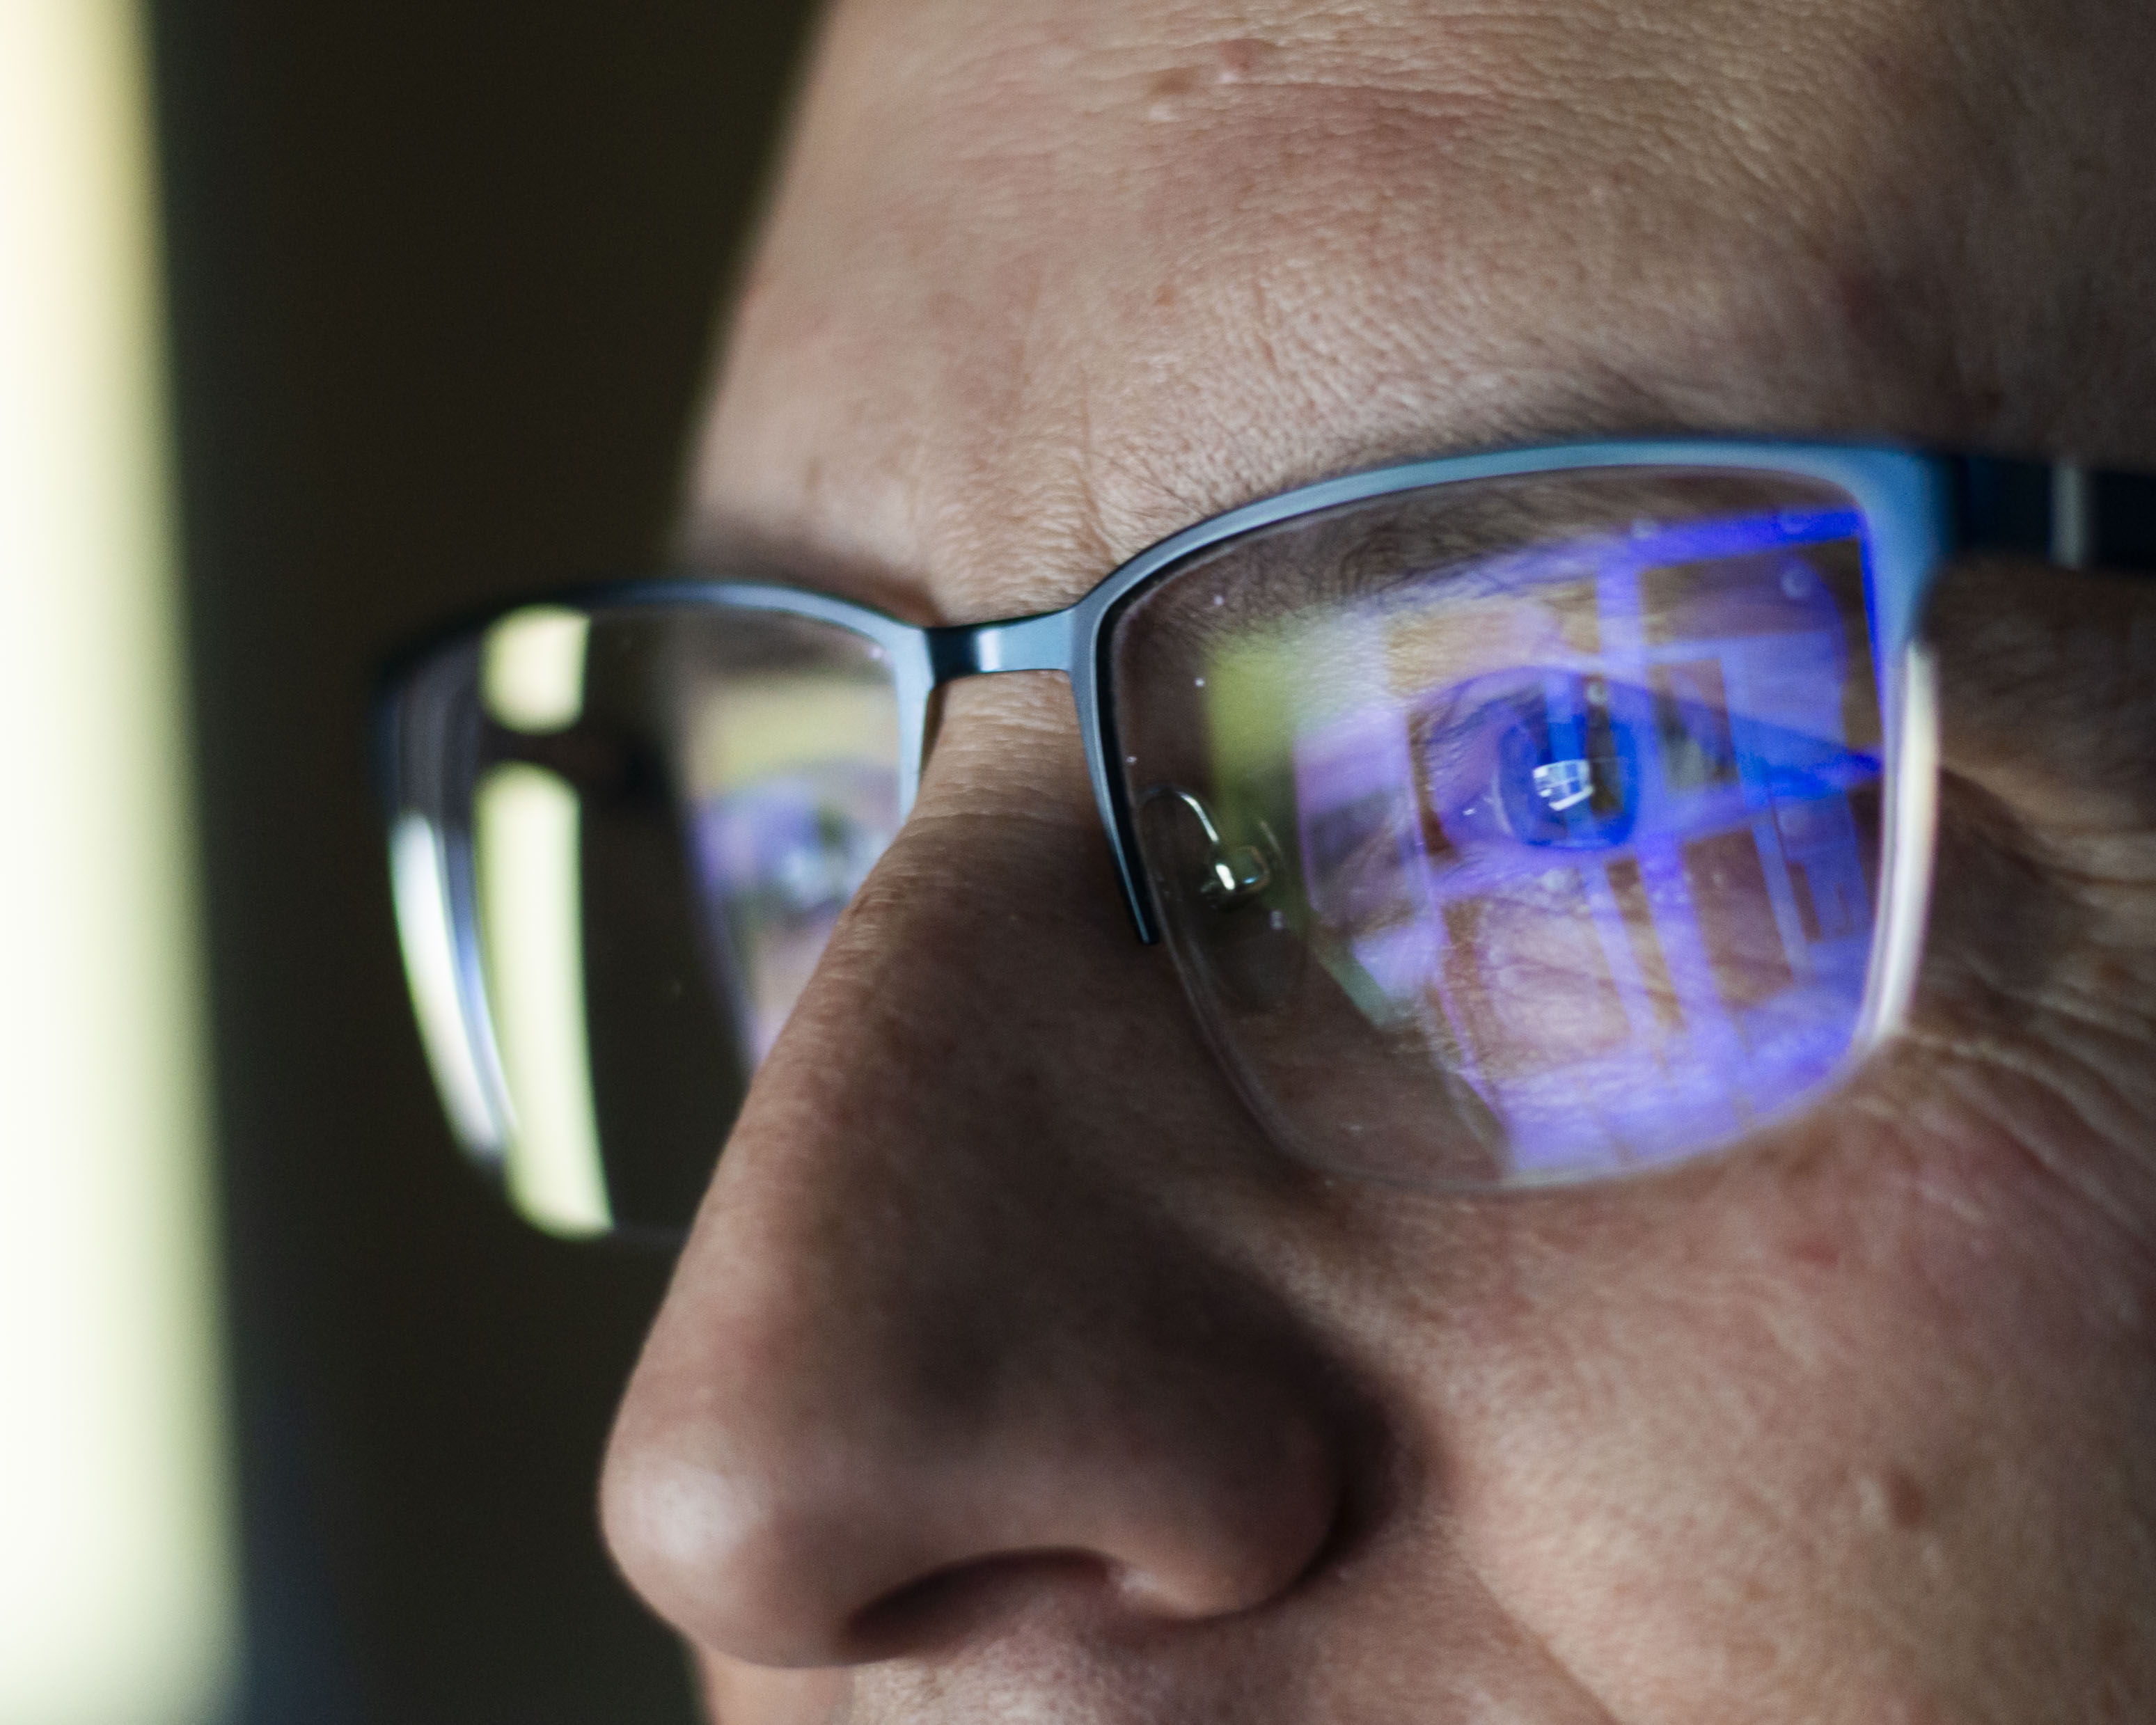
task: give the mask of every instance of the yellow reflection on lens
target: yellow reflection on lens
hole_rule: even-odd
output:
[[[490,1004],[513,1115],[506,1165],[510,1194],[526,1216],[549,1231],[573,1237],[603,1232],[611,1226],[593,1103],[585,1014],[578,798],[568,783],[546,769],[524,762],[492,768],[479,786],[474,809],[477,886]]]
[[[590,619],[586,614],[557,606],[531,606],[511,614],[487,631],[480,672],[482,696],[490,716],[504,726],[529,734],[545,734],[574,726],[581,716]]]
[[[772,676],[734,678],[714,685],[705,696],[690,747],[690,786],[699,793],[722,792],[787,769],[822,762],[841,761],[896,768],[900,754],[896,695],[888,680],[788,673]]]

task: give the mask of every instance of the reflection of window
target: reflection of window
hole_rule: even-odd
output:
[[[1658,1026],[1667,1031],[1683,1029],[1684,1014],[1656,927],[1654,904],[1637,858],[1621,858],[1607,865],[1604,875],[1616,904]]]
[[[1502,1081],[1582,1061],[1618,1048],[1630,1038],[1630,1024],[1612,978],[1579,870],[1553,870],[1505,893],[1452,900],[1443,911],[1450,947],[1445,962],[1445,983],[1483,1071]]]
[[[1752,829],[1745,825],[1695,840],[1682,846],[1683,870],[1717,991],[1728,1005],[1740,1009],[1756,1005],[1789,988],[1794,979],[1775,913],[1764,868]]]
[[[1870,891],[1859,850],[1859,834],[1845,796],[1833,794],[1799,802],[1777,802],[1774,812],[1800,923],[1809,942],[1819,942],[1867,932],[1871,916]]]
[[[1640,578],[1642,627],[1646,641],[1656,645],[1824,630],[1839,634],[1841,625],[1835,588],[1852,567],[1861,581],[1861,552],[1853,539],[1667,565],[1644,570]]]
[[[1661,747],[1663,782],[1673,791],[1693,790],[1738,783],[1739,774],[1727,716],[1727,701],[1721,665],[1714,659],[1706,658],[1657,665],[1651,672],[1656,730]]]

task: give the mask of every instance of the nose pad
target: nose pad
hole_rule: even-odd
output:
[[[1182,786],[1161,785],[1148,793],[1139,813],[1140,846],[1179,960],[1197,968],[1206,988],[1240,1014],[1265,1014],[1281,1009],[1299,985],[1309,956],[1300,908],[1293,901],[1296,880],[1273,829],[1262,818],[1256,819],[1251,843],[1231,843],[1223,838],[1219,822],[1203,799]]]
[[[1137,811],[1140,844],[1172,948],[1204,1030],[1247,1104],[1291,1158],[1332,1171],[1430,1189],[1498,1186],[1508,1179],[1506,1130],[1460,1071],[1460,1054],[1448,1026],[1399,1005],[1376,989],[1353,955],[1317,918],[1293,860],[1267,820],[1251,819],[1252,842],[1236,844],[1240,833],[1188,788],[1168,783],[1147,792]]]
[[[1198,878],[1198,895],[1215,911],[1229,911],[1262,896],[1275,872],[1266,854],[1255,846],[1241,846],[1230,850],[1223,844],[1214,819],[1204,802],[1190,792],[1177,787],[1162,787],[1162,793],[1176,800],[1195,821],[1206,848],[1206,862]],[[1274,848],[1270,829],[1259,823],[1270,850]]]

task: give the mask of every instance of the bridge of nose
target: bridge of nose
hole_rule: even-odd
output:
[[[963,678],[1021,670],[1061,673],[1070,680],[1096,801],[1134,932],[1142,944],[1152,945],[1159,938],[1157,918],[1134,847],[1118,779],[1107,756],[1107,718],[1096,710],[1093,665],[1088,651],[1095,613],[1110,583],[1061,611],[975,624],[938,626],[924,630],[932,689]]]

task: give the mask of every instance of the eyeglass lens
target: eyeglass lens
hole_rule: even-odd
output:
[[[529,1217],[561,1232],[678,1227],[693,1213],[754,1069],[778,1037],[843,908],[896,830],[901,716],[892,672],[876,644],[844,628],[778,614],[655,607],[586,614],[548,607],[513,614],[492,628],[481,646],[471,829],[480,955],[512,1122],[506,1168],[511,1195]]]
[[[1491,480],[1356,505],[1235,540],[1181,567],[1124,608],[1111,644],[1116,746],[1147,868],[1189,992],[1221,1056],[1286,1146],[1321,1165],[1421,1183],[1480,1186],[1589,1177],[1699,1153],[1805,1100],[1833,1080],[1850,1054],[1866,991],[1881,854],[1881,706],[1868,618],[1865,524],[1848,497],[1797,477],[1654,470]]]

